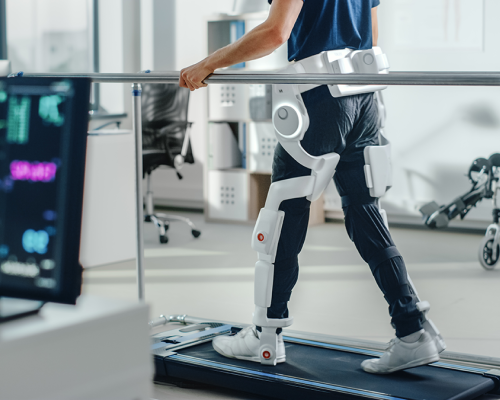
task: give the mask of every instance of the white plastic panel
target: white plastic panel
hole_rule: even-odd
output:
[[[278,142],[275,133],[273,125],[271,122],[255,122],[249,124],[249,170],[252,172],[256,172],[271,173],[275,147]]]
[[[370,146],[365,148],[364,153],[366,166],[365,164],[366,184],[370,189],[370,195],[377,198],[382,197],[392,185],[392,166],[390,154],[390,144],[383,146]]]
[[[274,266],[268,262],[258,261],[255,266],[254,300],[256,305],[265,308],[270,307],[272,298],[272,292],[274,273]]]
[[[252,237],[252,248],[259,253],[263,253],[269,255],[276,239],[276,229],[281,229],[279,220],[282,212],[275,210],[270,210],[263,208],[260,212],[254,230]]]
[[[245,120],[249,119],[249,98],[247,85],[236,85],[232,84],[226,85],[214,85],[216,84],[208,86],[209,98],[209,120],[214,121],[232,121]]]
[[[248,174],[244,171],[209,171],[208,178],[208,213],[209,218],[217,219],[247,221],[248,217]]]

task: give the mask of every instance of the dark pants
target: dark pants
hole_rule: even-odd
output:
[[[389,305],[389,312],[398,337],[403,337],[421,329],[421,314],[416,307],[416,298],[408,285],[406,267],[386,228],[376,203],[377,199],[370,197],[365,181],[363,165],[364,161],[363,151],[365,147],[378,144],[378,130],[377,125],[378,113],[373,94],[356,95],[337,99],[331,96],[325,85],[302,94],[310,119],[310,126],[301,144],[306,151],[315,156],[335,152],[341,155],[334,180],[342,200],[346,229],[350,238],[354,243],[361,256],[371,269],[375,279]],[[268,313],[269,318],[288,318],[287,303],[298,278],[298,256],[304,243],[309,219],[310,203],[305,197],[283,201],[279,209],[285,212],[285,217],[276,256],[272,300]],[[278,144],[275,153],[272,178],[273,182],[302,176],[310,175],[311,171],[298,163]]]

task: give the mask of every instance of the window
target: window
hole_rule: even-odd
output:
[[[8,59],[12,62],[12,71],[41,72],[94,72],[94,57],[93,0],[6,0],[7,40],[7,49]]]

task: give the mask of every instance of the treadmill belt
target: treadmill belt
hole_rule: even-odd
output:
[[[274,367],[252,362],[225,358],[215,352],[210,342],[179,350],[173,355],[164,359],[166,372],[171,376],[285,399],[304,398],[305,393],[311,398],[377,398],[387,400],[412,399],[419,400],[463,400],[475,398],[494,389],[494,381],[479,374],[427,366],[415,368],[387,375],[375,375],[364,372],[359,364],[371,356],[286,342],[287,362]]]

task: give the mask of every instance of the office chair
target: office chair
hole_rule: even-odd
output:
[[[166,232],[168,230],[170,221],[182,221],[190,226],[192,235],[196,238],[202,233],[197,229],[190,219],[184,217],[167,214],[154,213],[153,194],[151,187],[151,172],[163,164],[175,169],[178,178],[183,179],[179,171],[184,163],[194,163],[194,159],[189,138],[189,133],[192,123],[187,121],[188,108],[190,91],[173,84],[143,84],[142,89],[142,101],[143,175],[147,180],[147,190],[145,200],[145,221],[154,223],[158,227],[160,243],[168,243]]]

